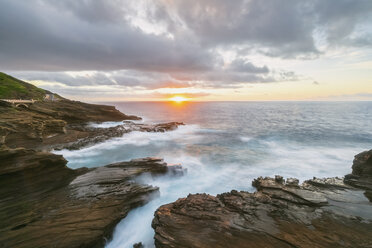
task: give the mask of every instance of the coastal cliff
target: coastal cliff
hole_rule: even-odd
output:
[[[27,107],[18,107],[6,103],[0,104],[0,142],[5,145],[12,148],[21,147],[42,149],[54,144],[59,144],[71,142],[94,135],[90,130],[82,128],[89,122],[119,121],[128,120],[136,120],[140,119],[139,117],[126,115],[117,110],[112,106],[90,104],[63,99],[58,101],[42,101],[36,102]]]
[[[297,179],[291,178],[285,180],[279,176],[272,178],[259,178],[252,181],[257,190],[255,193],[233,191],[215,196],[204,194],[195,194],[180,199],[173,203],[161,206],[156,212],[152,224],[155,231],[155,244],[157,248],[175,247],[298,247],[372,247],[372,239],[371,235],[372,225],[372,209],[371,198],[366,199],[363,194],[370,197],[372,149],[355,156],[352,175],[346,176],[345,180],[340,178],[314,179],[306,181],[299,186]]]
[[[106,240],[110,238],[114,227],[132,209],[145,203],[158,193],[158,188],[150,185],[146,185],[135,182],[136,177],[146,172],[154,176],[174,171],[162,159],[154,158],[147,158],[117,163],[93,169],[82,168],[74,171],[65,166],[67,162],[62,156],[20,148],[0,150],[0,247],[103,247]]]
[[[146,158],[112,164],[93,169],[83,168],[75,170],[66,167],[67,161],[61,156],[46,152],[55,149],[66,149],[75,150],[135,131],[146,132],[164,132],[173,130],[184,123],[174,122],[150,125],[132,122],[141,118],[125,115],[111,106],[90,104],[68,100],[58,96],[55,101],[44,100],[45,91],[36,89],[19,80],[14,88],[25,87],[31,90],[24,96],[24,90],[9,95],[31,98],[37,96],[38,101],[28,105],[17,105],[4,101],[0,102],[0,247],[102,247],[111,236],[114,227],[132,209],[144,204],[159,194],[159,188],[136,182],[137,176],[145,173],[153,176],[183,173],[180,166],[169,166],[160,158]],[[356,154],[351,173],[344,178],[310,179],[301,184],[294,178],[285,179],[280,176],[255,179],[252,183],[257,190],[253,193],[235,190],[215,196],[204,194],[194,194],[162,206],[156,211],[152,224],[155,231],[155,247],[372,247],[371,229],[372,195],[372,150]],[[118,126],[107,128],[99,128],[89,125],[90,122],[99,122],[118,121]],[[141,243],[136,243],[133,247],[141,247]]]
[[[182,173],[181,166],[169,166],[160,158],[146,158],[117,163],[91,169],[83,168],[72,170],[66,166],[67,162],[62,156],[46,152],[55,149],[78,149],[101,142],[114,137],[119,137],[131,131],[152,132],[163,132],[173,130],[184,123],[175,122],[151,125],[135,123],[129,120],[140,120],[140,117],[125,115],[111,106],[92,104],[68,100],[57,95],[55,100],[44,100],[45,94],[54,94],[2,73],[0,73],[0,100],[0,122],[0,247],[103,247],[106,241],[111,237],[113,229],[118,222],[126,216],[131,209],[142,205],[158,194],[158,188],[136,182],[136,177],[144,173],[154,176],[168,173],[175,174]],[[115,121],[123,123],[111,128],[96,128],[89,125],[90,121],[97,123],[106,121]],[[27,104],[13,104],[5,98],[21,97]],[[28,99],[37,99],[36,103]]]

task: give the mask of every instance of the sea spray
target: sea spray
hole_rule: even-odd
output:
[[[69,161],[68,166],[72,168],[100,166],[115,162],[150,156],[162,157],[168,163],[181,163],[189,172],[183,177],[166,176],[155,178],[143,176],[135,180],[160,187],[160,196],[147,204],[134,210],[116,227],[112,240],[106,245],[111,248],[119,248],[132,247],[134,243],[141,242],[149,247],[153,246],[153,232],[151,225],[154,211],[161,205],[174,201],[191,193],[208,193],[213,195],[234,189],[252,191],[251,181],[258,176],[272,176],[279,174],[285,177],[297,177],[301,181],[314,177],[325,177],[342,176],[350,172],[353,156],[361,151],[369,149],[372,142],[372,135],[368,123],[372,123],[372,117],[368,111],[370,103],[356,103],[344,105],[309,103],[304,104],[300,103],[203,103],[199,109],[197,103],[179,113],[179,109],[162,109],[172,107],[165,104],[150,104],[134,103],[126,104],[118,103],[117,107],[125,112],[125,108],[130,108],[133,114],[144,115],[150,119],[159,121],[182,121],[189,125],[179,127],[176,131],[161,133],[151,133],[133,132],[78,151],[57,151]],[[354,120],[364,120],[359,123]]]

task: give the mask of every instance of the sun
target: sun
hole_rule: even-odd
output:
[[[185,97],[181,96],[175,96],[170,98],[167,100],[174,102],[180,103],[186,101],[190,100],[189,99]]]

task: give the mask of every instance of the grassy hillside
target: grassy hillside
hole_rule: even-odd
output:
[[[0,99],[29,99],[42,100],[47,92],[48,91],[46,91],[35,86],[20,80],[12,77],[4,73],[0,72]]]

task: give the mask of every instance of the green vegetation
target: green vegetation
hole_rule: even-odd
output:
[[[33,85],[12,77],[4,73],[0,72],[0,99],[28,99],[43,100],[45,96],[46,93],[48,92]]]

